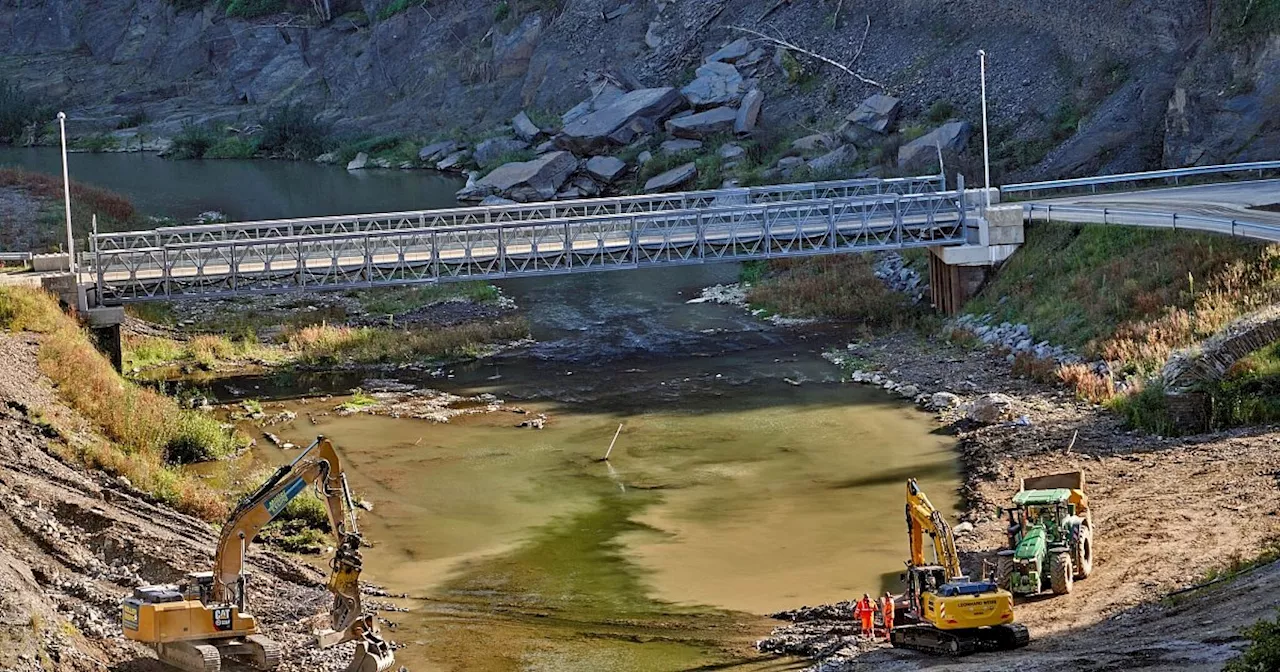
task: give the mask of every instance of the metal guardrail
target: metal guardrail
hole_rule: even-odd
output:
[[[1063,222],[1091,224],[1106,224],[1201,231],[1280,243],[1280,226],[1234,219],[1197,215],[1182,214],[1175,212],[1162,213],[1115,208],[1068,205],[1037,204],[1024,205],[1024,211],[1029,221],[1037,221],[1037,213],[1042,213],[1039,221],[1052,222],[1056,213]]]
[[[171,244],[337,234],[544,220],[668,211],[742,204],[754,204],[856,197],[871,197],[887,194],[926,194],[946,191],[945,175],[884,179],[861,179],[604,198],[355,215],[163,227],[151,230],[97,233],[90,237],[89,252],[159,247]]]
[[[1002,195],[1014,193],[1030,193],[1088,187],[1094,192],[1098,186],[1122,183],[1135,183],[1159,180],[1172,180],[1176,186],[1182,178],[1204,175],[1249,172],[1256,172],[1260,178],[1267,171],[1280,171],[1280,161],[1242,163],[1208,166],[1196,166],[1184,168],[1049,181],[1006,185],[999,188]]]
[[[222,296],[556,274],[686,264],[958,244],[964,243],[967,212],[958,192],[910,195],[886,194],[879,198],[860,197],[722,206],[617,215],[281,237],[172,243],[156,247],[96,251],[93,271],[100,301],[109,304],[199,296]]]
[[[20,262],[26,264],[30,264],[34,255],[30,252],[0,252],[0,262],[8,263],[9,262]]]

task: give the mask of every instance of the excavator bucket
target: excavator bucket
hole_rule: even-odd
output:
[[[394,653],[386,642],[378,638],[377,643],[366,640],[358,642],[353,659],[345,672],[384,672],[390,669],[394,663]]]

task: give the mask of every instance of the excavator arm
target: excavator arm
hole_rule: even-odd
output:
[[[359,576],[362,570],[361,539],[345,474],[332,443],[322,435],[291,463],[281,467],[256,491],[241,501],[223,528],[216,551],[213,575],[212,597],[214,602],[237,605],[243,610],[245,600],[243,570],[246,550],[261,529],[281,514],[290,502],[313,484],[325,503],[331,528],[338,541],[327,586],[334,597],[328,627],[317,634],[317,642],[322,648],[353,640],[358,642],[356,657],[348,669],[353,672],[379,672],[389,668],[394,661],[390,646],[381,638],[373,615],[363,614],[359,588]]]
[[[931,538],[937,564],[943,568],[948,582],[962,576],[958,553],[950,526],[946,521],[942,513],[935,509],[914,479],[910,479],[907,484],[906,520],[909,533],[911,550],[911,565],[916,566],[925,565],[924,538],[926,534]]]

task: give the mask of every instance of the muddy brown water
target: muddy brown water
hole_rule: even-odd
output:
[[[218,380],[210,388],[221,399],[280,398],[300,419],[274,432],[300,445],[322,433],[333,439],[347,461],[353,487],[376,506],[362,517],[363,530],[375,546],[366,553],[368,579],[409,596],[393,637],[409,645],[397,655],[411,670],[585,670],[786,669],[799,663],[761,658],[750,646],[771,627],[765,613],[895,588],[908,549],[903,518],[905,478],[918,477],[939,507],[955,510],[958,477],[952,441],[914,407],[880,392],[839,382],[841,373],[819,357],[837,338],[818,330],[787,332],[767,327],[734,307],[685,304],[697,286],[733,278],[732,268],[686,269],[676,276],[649,271],[506,283],[503,288],[531,314],[537,343],[486,361],[434,371],[332,371]],[[492,393],[513,407],[550,417],[543,431],[514,426],[525,417],[511,412],[463,416],[446,424],[359,414],[343,418],[331,412],[351,389],[388,377],[462,395]],[[253,458],[276,465],[297,453],[261,446]],[[599,462],[619,424],[624,426],[609,463]]]
[[[272,399],[300,413],[297,422],[269,430],[304,446],[321,432],[336,441],[357,494],[375,505],[360,517],[368,540],[366,578],[408,598],[394,601],[410,611],[390,614],[399,663],[417,671],[791,669],[800,663],[759,656],[750,646],[772,626],[765,613],[883,590],[895,582],[908,550],[902,514],[905,478],[918,477],[938,506],[954,511],[959,481],[952,440],[936,433],[930,417],[883,393],[845,384],[819,353],[844,341],[821,329],[779,330],[729,306],[686,304],[703,286],[737,279],[736,265],[592,274],[499,283],[529,317],[536,343],[481,362],[434,370],[330,371],[236,377],[198,382],[221,400]],[[455,181],[417,171],[358,174],[306,164],[256,161],[171,162],[137,155],[73,155],[72,176],[129,194],[146,212],[184,217],[212,208],[242,219],[449,206]],[[521,417],[509,412],[460,417],[447,424],[372,416],[324,415],[370,378],[389,378],[464,395],[491,392],[511,406],[550,416],[545,430],[514,427]],[[298,453],[261,445],[239,463],[212,468],[223,477],[289,461]],[[0,162],[56,171],[56,151],[2,150]],[[599,461],[620,422],[625,426],[609,463]]]

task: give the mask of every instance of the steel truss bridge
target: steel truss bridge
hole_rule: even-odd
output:
[[[154,300],[385,286],[584,272],[963,244],[974,205],[965,203],[963,187],[948,192],[943,175],[885,180],[867,179],[667,194],[349,216],[171,227],[152,230],[94,234],[83,260],[84,280],[94,285],[99,306]]]

